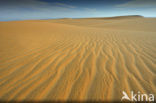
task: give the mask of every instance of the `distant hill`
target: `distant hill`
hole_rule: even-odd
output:
[[[139,15],[128,15],[124,16],[120,16],[108,17],[102,17],[90,18],[85,18],[88,19],[123,19],[136,18],[145,18],[143,16]],[[84,19],[83,17],[82,19]]]

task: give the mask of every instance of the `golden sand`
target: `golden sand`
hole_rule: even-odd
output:
[[[100,18],[88,19],[69,19],[47,20],[34,20],[22,21],[0,22],[0,100],[31,100],[35,101],[50,100],[55,101],[59,100],[64,101],[69,100],[84,101],[91,100],[112,101],[121,100],[122,95],[122,91],[126,91],[130,96],[130,91],[139,91],[142,93],[151,93],[156,94],[156,18],[143,18],[137,17],[135,18],[128,18],[120,19],[116,18],[112,19],[104,19]]]

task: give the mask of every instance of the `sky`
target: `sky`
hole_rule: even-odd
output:
[[[141,15],[147,17],[156,17],[156,12],[155,14],[156,8],[156,0],[0,0],[0,21],[4,21],[21,20],[40,19],[47,19],[66,18],[77,18],[96,17],[110,17],[114,16],[131,15]]]

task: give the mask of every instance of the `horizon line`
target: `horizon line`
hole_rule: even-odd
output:
[[[8,20],[3,20],[1,21],[0,19],[0,22],[4,22],[17,21],[27,21],[31,20],[29,21],[34,20],[51,20],[64,19],[90,19],[94,18],[92,19],[97,18],[103,18],[107,19],[121,17],[136,17],[149,18],[156,18],[156,17],[150,17],[139,15],[120,15],[118,16],[101,16],[95,17],[97,16],[91,17],[71,17],[73,18],[69,17],[61,17],[51,18],[47,18],[43,19],[45,18],[41,19],[22,19]]]

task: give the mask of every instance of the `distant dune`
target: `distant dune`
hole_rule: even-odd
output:
[[[113,19],[117,20],[120,19],[124,19],[137,18],[145,18],[143,16],[139,15],[128,15],[126,16],[121,16],[107,17],[103,17],[89,18],[81,18],[84,19],[99,19],[97,20],[103,19],[112,20]]]
[[[139,16],[127,16],[123,17],[104,18],[72,19],[42,20],[11,21],[9,22],[0,22],[0,101],[68,101],[120,101],[123,95],[121,91],[124,91],[130,95],[130,91],[145,93],[149,94],[151,93],[156,94],[156,18],[146,18]]]

